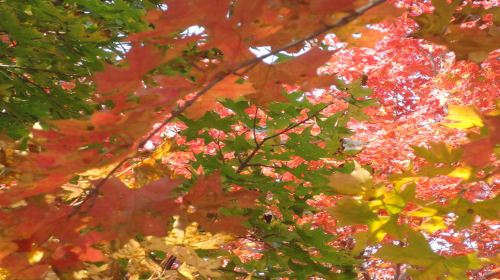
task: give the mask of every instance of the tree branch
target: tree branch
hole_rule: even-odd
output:
[[[262,141],[258,142],[256,142],[256,145],[252,151],[243,162],[241,162],[236,172],[238,173],[248,166],[251,160],[256,154],[264,144],[267,141],[271,139],[279,136],[305,123],[315,117],[322,111],[332,104],[333,103],[328,103],[323,107],[303,120],[299,121],[299,122],[289,125],[288,127],[281,131],[269,136],[265,137]]]
[[[493,277],[498,276],[500,275],[500,268],[495,268],[497,269],[494,269],[488,272],[480,278],[482,279],[480,280],[482,280],[497,279]]]
[[[288,126],[288,127],[281,131],[273,135],[267,137],[262,141],[266,141],[270,139],[278,136],[288,132],[289,131],[305,123],[318,115],[318,114],[329,106],[333,104],[332,103],[328,103],[322,108],[313,114],[309,116],[305,119],[301,121],[294,124]]]
[[[232,74],[236,74],[240,70],[248,67],[252,67],[255,64],[259,63],[266,58],[277,54],[290,48],[293,48],[326,32],[333,28],[340,27],[347,24],[361,16],[367,11],[385,2],[385,0],[374,0],[368,4],[357,9],[353,12],[334,23],[329,25],[326,25],[303,38],[283,46],[269,53],[246,61],[231,69],[224,72],[220,72],[215,78],[203,87],[195,94],[193,98],[185,102],[184,105],[173,110],[169,117],[162,121],[160,125],[146,136],[143,140],[138,143],[139,148],[143,147],[150,139],[160,131],[169,123],[181,114],[193,104],[203,95],[211,89],[226,77]],[[125,162],[131,158],[133,158],[136,153],[120,161],[95,187],[77,208],[70,215],[70,217],[80,210],[81,205],[85,204],[90,197],[88,196],[96,196],[100,189],[106,182]],[[242,163],[238,169],[240,171],[244,168],[257,152],[264,142],[270,139],[288,131],[297,126],[293,126],[286,129],[278,134],[263,140],[260,145],[257,144],[255,149],[246,160]],[[95,197],[91,199],[95,202]],[[89,208],[89,210],[92,206],[92,203]]]

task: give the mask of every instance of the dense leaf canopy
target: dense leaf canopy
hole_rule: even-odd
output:
[[[0,279],[397,279],[495,279],[500,276],[499,169],[500,139],[500,5],[499,1],[453,0],[309,0],[303,1],[269,0],[0,0]]]

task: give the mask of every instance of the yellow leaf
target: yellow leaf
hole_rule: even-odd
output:
[[[396,188],[400,188],[401,187],[408,183],[417,181],[421,177],[412,176],[410,177],[393,177],[395,178],[391,180],[394,184]]]
[[[156,161],[151,158],[149,158],[133,166],[132,169],[118,175],[118,179],[119,178],[130,188],[136,189],[148,184],[159,180],[169,174],[169,170],[160,164],[156,163]]]
[[[433,208],[426,207],[422,207],[406,213],[407,216],[420,217],[430,217],[436,214],[437,212],[437,210]]]
[[[211,250],[219,249],[222,245],[234,239],[234,236],[224,233],[218,233],[214,234],[207,232],[202,232],[198,231],[198,225],[194,223],[185,228],[184,230],[174,227],[167,237],[162,238],[154,237],[146,237],[146,248],[153,250],[160,250],[167,251],[172,246],[184,246],[192,248],[192,249]]]
[[[448,176],[456,178],[460,178],[466,180],[468,180],[470,177],[472,173],[472,171],[470,167],[458,167],[448,174]]]
[[[484,125],[482,119],[474,108],[470,106],[449,106],[449,113],[447,117],[448,121],[449,120],[453,122],[445,124],[445,126],[453,128],[464,129],[475,127],[481,127]]]
[[[154,160],[160,160],[166,155],[170,153],[172,146],[172,142],[167,140],[165,141],[157,147],[155,149],[151,156]]]
[[[372,180],[372,176],[367,170],[363,168],[356,162],[354,162],[355,166],[354,170],[351,174],[346,174],[338,172],[335,173],[329,177],[330,183],[332,187],[336,192],[340,194],[351,195],[358,195],[362,193],[366,187],[371,184]]]
[[[154,273],[162,271],[161,267],[147,256],[146,249],[137,241],[132,239],[119,250],[112,255],[113,258],[118,259],[122,258],[124,259],[128,259],[127,267],[127,271],[132,275],[139,275],[145,272],[154,272]]]
[[[7,280],[10,274],[8,270],[5,269],[0,267],[0,280]]]
[[[181,246],[173,246],[168,252],[175,256],[184,263],[179,268],[179,273],[189,279],[194,279],[196,274],[199,274],[204,277],[213,279],[221,276],[221,273],[217,269],[221,267],[222,263],[219,259],[208,259],[200,258],[192,248],[185,247]]]
[[[388,193],[384,196],[383,200],[386,210],[391,214],[397,214],[401,212],[406,205],[406,203],[404,199],[399,195],[395,193]]]
[[[40,262],[44,255],[44,252],[40,250],[37,250],[30,252],[28,258],[28,262],[33,265],[39,262]]]
[[[107,270],[109,270],[110,266],[109,264],[103,264],[98,266],[94,264],[89,263],[85,263],[83,268],[84,269],[73,272],[73,278],[79,280],[89,279],[102,280],[112,280],[111,276],[104,276]]]
[[[129,168],[122,172],[117,176],[121,180],[130,188],[134,189],[139,188],[149,183],[159,180],[165,176],[169,175],[170,171],[160,162],[162,158],[170,152],[172,146],[171,141],[167,140],[157,147],[151,155],[147,158],[133,165]]]
[[[447,228],[442,217],[434,216],[432,216],[426,220],[420,225],[420,229],[430,233],[433,233],[439,230]]]
[[[77,175],[88,177],[88,179],[93,180],[94,180],[105,177],[109,172],[115,168],[116,164],[111,164],[102,167],[90,169],[82,173],[80,173]]]
[[[224,244],[234,239],[234,236],[228,234],[222,233],[213,234],[208,232],[199,232],[197,223],[193,223],[183,229],[179,228],[179,217],[175,217],[174,226],[167,237],[162,238],[158,237],[148,236],[141,245],[147,250],[151,251],[156,250],[163,251],[170,255],[174,255],[182,264],[178,269],[179,274],[188,279],[195,279],[197,274],[201,275],[206,278],[217,278],[221,274],[216,270],[222,265],[219,259],[209,259],[201,258],[196,254],[195,250],[214,250],[219,249]]]
[[[383,226],[387,224],[390,220],[390,218],[388,217],[381,217],[379,220],[371,222],[368,226],[369,226],[369,231],[373,233],[376,241],[378,242],[383,240],[383,239],[386,235],[388,233],[382,230],[381,230]]]
[[[340,200],[334,207],[327,210],[333,218],[338,219],[339,225],[369,224],[374,221],[378,220],[377,216],[370,207],[368,203],[363,202],[353,199],[348,198]]]
[[[386,186],[382,185],[378,185],[380,186],[374,186],[370,188],[367,188],[367,189],[363,195],[363,199],[373,202],[377,200],[373,200],[373,198],[378,198],[385,194],[386,192]]]
[[[182,265],[177,268],[178,272],[183,276],[188,279],[195,279],[195,278],[194,274],[196,273],[196,269],[195,268],[190,266],[185,263],[182,264]]]
[[[500,266],[500,253],[496,254],[496,255],[492,257],[487,259],[490,262],[496,265]]]
[[[386,217],[383,217],[378,220],[370,222],[367,227],[369,227],[368,232],[358,232],[353,235],[356,241],[356,244],[352,252],[355,255],[361,252],[368,246],[372,244],[378,243],[383,240],[387,233],[387,232],[381,229],[389,222],[390,218]]]

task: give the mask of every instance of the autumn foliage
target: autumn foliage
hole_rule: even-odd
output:
[[[0,24],[0,132],[0,279],[365,279],[495,279],[500,276],[499,207],[500,82],[500,5],[499,1],[450,0],[308,0],[304,1],[264,0],[70,1],[6,1],[0,2],[0,15],[8,20]]]

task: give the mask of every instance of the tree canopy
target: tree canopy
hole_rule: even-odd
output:
[[[0,279],[392,279],[495,279],[500,276],[499,170],[500,140],[500,2],[493,0],[303,0],[3,0],[0,7]]]

